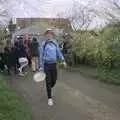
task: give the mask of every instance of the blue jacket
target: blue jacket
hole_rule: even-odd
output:
[[[53,42],[47,41],[50,42],[46,44],[45,40],[41,45],[40,50],[40,66],[42,66],[43,68],[44,64],[45,63],[56,63],[57,58],[58,58],[62,61],[64,61],[64,58],[61,52],[58,44],[55,40],[50,40]]]

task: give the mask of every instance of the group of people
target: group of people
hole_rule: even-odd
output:
[[[33,41],[22,41],[24,40],[20,38],[22,37],[18,37],[16,41],[15,41],[13,45],[9,39],[8,41],[7,39],[6,44],[3,48],[3,44],[1,42],[0,46],[1,44],[0,59],[0,70],[1,72],[5,70],[6,68],[9,75],[10,73],[11,75],[11,71],[13,67],[14,69],[14,71],[16,75],[19,71],[19,75],[24,76],[24,68],[29,65],[32,66],[32,70],[35,71],[39,69],[38,63],[39,55],[39,44],[36,38],[34,36],[32,40]]]
[[[5,64],[8,69],[8,73],[10,73],[10,70],[13,65],[16,74],[16,70],[18,69],[19,73],[19,75],[24,76],[23,71],[25,70],[23,70],[28,64],[32,66],[33,73],[34,72],[38,70],[43,71],[46,75],[46,80],[45,78],[47,92],[48,100],[48,105],[51,106],[54,104],[53,101],[52,96],[53,98],[52,90],[56,83],[57,77],[57,69],[56,62],[58,57],[66,68],[67,65],[64,58],[59,46],[59,45],[55,39],[54,41],[54,34],[52,30],[50,29],[45,32],[45,40],[41,43],[40,47],[36,38],[34,38],[33,37],[32,42],[23,42],[22,40],[18,40],[15,42],[13,47],[10,47],[9,42],[8,42],[6,47],[4,49],[4,53],[0,54],[0,69],[3,70],[5,70],[4,69]]]

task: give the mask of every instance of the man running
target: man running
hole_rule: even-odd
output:
[[[42,45],[41,43],[40,54],[40,70],[44,70],[44,71],[46,75],[46,85],[47,91],[48,101],[48,105],[51,106],[53,105],[52,92],[52,88],[55,86],[57,78],[57,74],[56,61],[58,57],[61,61],[62,61],[65,66],[66,66],[65,60],[61,52],[58,44],[56,40],[53,39],[54,34],[52,30],[50,29],[51,30],[47,30],[45,33],[45,39],[47,40],[43,41]]]

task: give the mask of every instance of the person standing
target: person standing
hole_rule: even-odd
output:
[[[56,83],[57,77],[57,72],[56,63],[57,57],[62,61],[65,66],[66,66],[66,63],[64,58],[60,50],[58,43],[57,44],[56,40],[53,39],[54,34],[52,30],[47,30],[45,33],[45,38],[46,40],[42,42],[40,49],[40,70],[44,70],[44,71],[46,75],[46,85],[48,100],[48,105],[51,106],[55,103],[53,103],[52,94],[52,90]]]
[[[9,38],[6,42],[6,45],[4,49],[4,57],[5,65],[7,69],[9,75],[10,75],[10,71],[12,67],[12,57],[11,59],[12,55],[12,44],[10,39]]]
[[[19,54],[18,58],[20,59],[18,59],[20,67],[18,68],[19,72],[20,77],[21,76],[24,76],[23,70],[26,66],[27,68],[28,62],[26,50],[22,41],[19,41],[18,45],[19,43],[19,49],[18,56]]]
[[[12,62],[14,69],[15,74],[17,74],[17,70],[20,66],[18,59],[19,59],[19,46],[17,41],[15,41],[14,46],[12,48],[12,55],[11,59],[12,57]]]
[[[0,42],[0,71],[3,72],[4,70],[4,44],[2,40]]]
[[[28,61],[29,67],[30,69],[32,64],[31,59],[32,59],[31,54],[31,40],[29,38],[28,43]]]
[[[31,50],[32,64],[32,68],[33,72],[34,72],[39,69],[38,63],[39,57],[39,44],[36,38],[34,36],[31,43]]]

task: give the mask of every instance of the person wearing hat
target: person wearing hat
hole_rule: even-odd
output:
[[[45,33],[45,41],[42,42],[40,49],[40,70],[44,70],[44,71],[46,75],[46,85],[48,100],[48,105],[51,106],[53,105],[52,92],[52,90],[56,83],[57,78],[57,74],[56,61],[58,57],[63,63],[66,68],[66,63],[64,58],[61,52],[58,44],[56,40],[53,39],[54,34],[52,30],[50,29],[51,30],[47,30]]]

